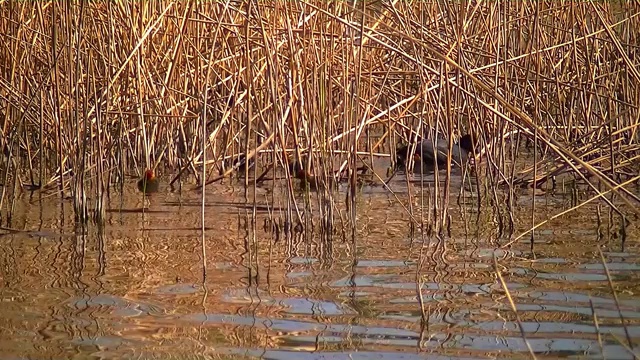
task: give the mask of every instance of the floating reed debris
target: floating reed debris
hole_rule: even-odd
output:
[[[336,202],[347,201],[349,212],[338,216],[347,223],[354,223],[359,173],[355,169],[373,161],[378,153],[389,154],[393,165],[397,144],[406,144],[429,133],[442,135],[452,147],[461,134],[472,133],[485,151],[475,164],[478,175],[477,191],[485,189],[499,219],[503,218],[504,193],[512,194],[518,185],[540,187],[562,174],[576,178],[598,193],[609,191],[623,201],[618,214],[638,213],[638,197],[625,182],[639,173],[640,76],[636,68],[639,56],[640,6],[637,2],[544,2],[536,1],[461,3],[417,1],[344,2],[275,0],[263,2],[7,2],[0,5],[0,27],[3,46],[0,52],[1,183],[0,208],[3,221],[10,218],[15,199],[32,190],[64,196],[71,192],[79,222],[87,221],[89,209],[95,209],[95,217],[104,216],[104,203],[116,184],[120,190],[148,168],[192,184],[209,184],[241,170],[245,187],[255,186],[255,177],[277,180],[290,175],[286,169],[291,159],[308,159],[309,172],[327,181],[339,170],[348,180],[345,200],[328,190],[319,192],[317,209],[332,224]],[[434,213],[421,220],[438,232],[446,228],[450,178],[445,176],[444,191],[438,181],[427,194]],[[504,226],[513,228],[511,196],[506,196],[508,219]],[[244,167],[233,160],[242,158],[256,167]],[[528,148],[534,159],[522,160]],[[532,215],[532,229],[541,220]],[[600,196],[611,208],[614,202]]]

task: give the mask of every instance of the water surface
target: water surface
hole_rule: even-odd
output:
[[[85,358],[360,359],[444,359],[529,358],[528,348],[494,267],[495,258],[514,301],[526,340],[538,358],[588,358],[631,359],[626,338],[631,338],[636,355],[640,341],[640,255],[637,236],[631,226],[624,248],[618,238],[598,236],[595,208],[587,206],[536,231],[533,254],[528,236],[509,247],[501,248],[509,239],[496,237],[495,216],[488,211],[477,212],[475,197],[456,201],[461,182],[451,196],[451,234],[429,238],[418,228],[410,230],[406,181],[399,177],[390,184],[404,207],[384,188],[365,186],[358,197],[356,239],[339,232],[329,240],[318,231],[276,236],[264,225],[272,211],[283,215],[289,201],[296,201],[304,211],[304,195],[298,194],[295,199],[273,193],[269,187],[256,189],[256,229],[251,229],[252,193],[248,205],[241,185],[215,184],[206,189],[205,226],[206,277],[203,282],[201,195],[198,191],[171,192],[168,188],[145,201],[129,183],[122,197],[116,193],[110,200],[104,230],[75,228],[71,202],[54,197],[25,196],[17,206],[10,227],[21,232],[3,231],[0,237],[0,318],[0,359]],[[546,195],[536,201],[536,212],[540,220],[562,210],[569,202],[560,195]],[[530,225],[531,197],[523,193],[516,202],[516,229],[525,229]],[[597,248],[602,250],[619,299],[616,305]],[[421,202],[416,191],[412,209],[426,218],[428,201]],[[347,219],[343,204],[338,204],[335,216]],[[319,204],[311,193],[311,205],[317,213]],[[335,201],[344,201],[342,189]]]

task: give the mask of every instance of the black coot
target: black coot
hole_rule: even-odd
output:
[[[400,168],[406,168],[407,164],[407,160],[413,160],[414,164],[413,168],[415,173],[433,172],[436,162],[439,169],[445,169],[449,152],[447,139],[436,139],[434,147],[433,139],[424,139],[415,146],[415,151],[413,156],[408,156],[410,145],[404,145],[397,150],[397,163]],[[460,141],[452,146],[451,153],[451,157],[452,165],[461,167],[475,154],[473,138],[469,133],[461,137]]]

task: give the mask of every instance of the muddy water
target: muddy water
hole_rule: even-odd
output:
[[[71,203],[51,197],[24,197],[17,207],[10,227],[21,232],[2,231],[0,238],[0,359],[124,358],[317,359],[441,359],[530,358],[527,343],[539,358],[593,358],[626,359],[634,356],[625,348],[630,337],[636,354],[640,353],[640,250],[633,224],[624,245],[610,234],[618,230],[602,224],[599,239],[594,204],[541,228],[536,234],[533,255],[528,237],[508,248],[499,248],[507,240],[495,238],[495,217],[488,209],[477,215],[475,200],[451,203],[451,237],[428,240],[419,229],[411,233],[408,214],[392,195],[380,188],[363,187],[358,203],[357,239],[336,235],[331,242],[309,233],[277,239],[262,228],[269,211],[286,206],[286,198],[272,196],[270,188],[257,188],[257,226],[254,232],[247,220],[253,210],[245,205],[244,191],[238,185],[213,185],[206,190],[206,278],[203,282],[202,235],[200,231],[201,195],[197,192],[172,192],[167,189],[149,199],[148,210],[142,213],[143,200],[131,182],[123,195],[111,197],[104,231],[74,229]],[[535,202],[539,220],[570,205],[562,195],[545,195]],[[517,229],[530,225],[531,197],[523,193],[516,201]],[[494,256],[517,308],[522,330],[494,270]],[[618,295],[617,307],[597,250],[602,249]],[[406,205],[408,187],[400,177],[390,185]],[[304,208],[303,195],[295,199]],[[417,293],[422,294],[423,312]],[[414,199],[414,211],[421,206]],[[594,311],[599,325],[594,327]]]

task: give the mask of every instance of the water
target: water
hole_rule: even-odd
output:
[[[151,197],[148,211],[140,211],[144,201],[130,183],[123,197],[112,196],[103,233],[92,227],[85,232],[74,228],[71,202],[53,197],[24,197],[17,207],[10,227],[24,231],[0,234],[0,359],[83,358],[112,359],[130,358],[303,359],[438,359],[531,358],[505,292],[494,271],[494,256],[516,305],[526,339],[539,359],[582,358],[632,359],[625,337],[632,337],[635,354],[640,353],[640,248],[632,225],[624,249],[618,239],[597,237],[594,207],[587,206],[540,229],[535,236],[535,257],[530,250],[529,237],[506,248],[499,247],[508,240],[495,238],[495,220],[489,210],[477,214],[474,200],[451,204],[451,236],[440,241],[424,237],[419,230],[411,237],[408,214],[385,189],[364,187],[358,203],[357,241],[337,234],[330,243],[316,234],[297,234],[274,241],[273,233],[262,228],[270,210],[286,207],[287,198],[272,194],[271,188],[258,188],[255,195],[259,204],[255,232],[245,225],[253,207],[246,206],[241,186],[211,185],[206,192],[206,279],[204,283],[200,225],[200,193],[164,191]],[[544,195],[535,203],[539,220],[558,212],[570,202],[560,196]],[[531,199],[524,193],[516,202],[517,229],[526,229],[530,222]],[[602,250],[620,302],[616,306],[597,248]],[[390,185],[406,204],[408,188],[400,177]],[[418,288],[422,297],[426,322],[422,322]],[[462,213],[466,213],[467,225],[462,224]],[[600,328],[594,327],[594,310]],[[301,194],[295,200],[303,207]],[[619,323],[622,315],[627,329]]]

